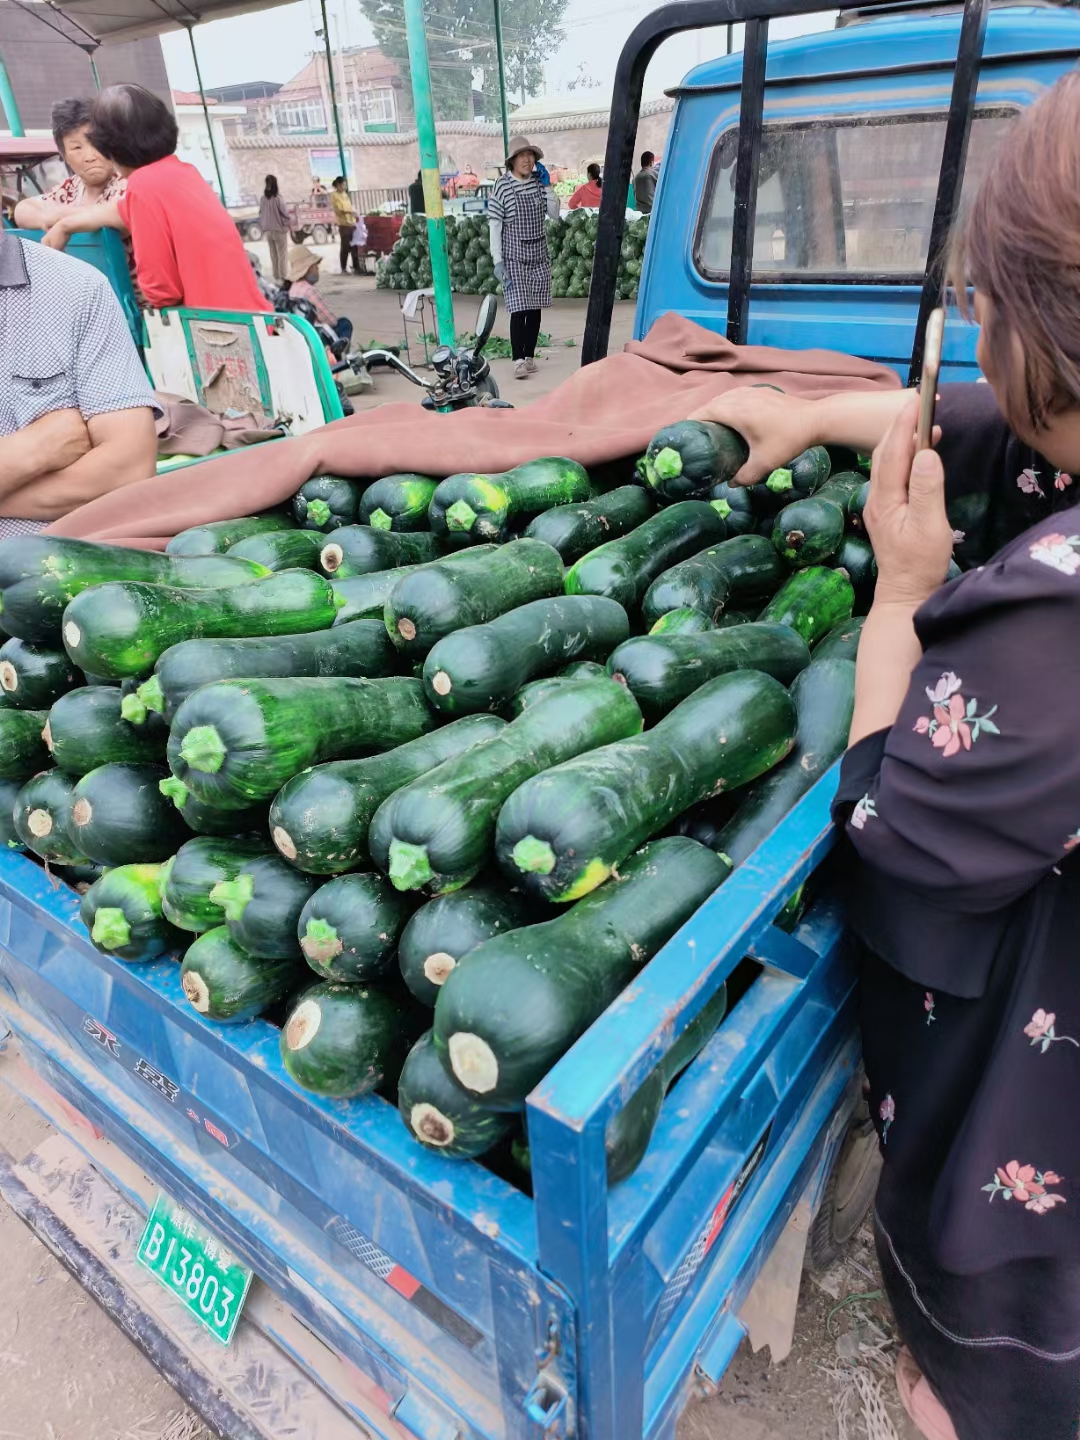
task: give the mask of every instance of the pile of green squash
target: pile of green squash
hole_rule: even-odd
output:
[[[395,1091],[403,1120],[419,1143],[448,1157],[511,1156],[525,1166],[524,1097],[845,748],[860,624],[873,595],[874,557],[861,527],[867,484],[856,457],[810,450],[748,492],[729,483],[747,453],[733,431],[688,420],[661,430],[643,456],[594,476],[568,457],[539,457],[503,474],[313,476],[287,509],[194,527],[157,554],[41,534],[0,543],[0,836],[82,889],[81,920],[97,949],[133,965],[182,956],[176,988],[209,1025],[243,1024],[261,1016],[279,1028],[283,1070],[300,1087],[339,1100]],[[727,1001],[722,987],[608,1128],[609,1179],[616,1184],[643,1159],[669,1089],[721,1024]]]

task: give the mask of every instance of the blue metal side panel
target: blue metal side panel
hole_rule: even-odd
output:
[[[872,114],[948,111],[952,74],[919,67],[955,58],[959,29],[958,14],[878,20],[842,30],[778,42],[769,48],[768,78],[801,77],[806,83],[765,90],[765,122]],[[726,323],[727,284],[702,278],[693,261],[694,237],[714,147],[722,133],[738,123],[739,91],[684,96],[677,104],[664,154],[637,304],[634,336],[639,339],[662,313],[673,310],[708,328],[723,331]],[[805,283],[752,286],[748,342],[792,349],[824,347],[890,364],[906,379],[919,301],[918,286],[816,284],[809,278]],[[987,26],[987,56],[1080,46],[1080,16],[1064,10],[1025,9],[993,10]],[[1061,56],[989,67],[980,76],[978,105],[1025,107],[1075,63]],[[942,377],[955,381],[979,378],[975,357],[976,331],[954,314],[947,328]],[[741,55],[697,67],[683,82],[686,87],[722,84],[740,79]],[[900,73],[872,76],[861,72],[893,66]],[[814,79],[843,72],[850,79]]]

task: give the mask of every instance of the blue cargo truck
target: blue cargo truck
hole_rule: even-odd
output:
[[[810,1229],[812,1257],[826,1262],[860,1221],[874,1178],[872,1137],[861,1115],[853,970],[829,870],[831,774],[822,779],[547,1076],[527,1101],[534,1194],[478,1162],[453,1162],[418,1148],[385,1098],[328,1102],[297,1089],[281,1067],[278,1030],[266,1019],[226,1028],[204,1020],[184,1000],[174,960],[129,967],[94,950],[78,920],[78,897],[23,855],[0,854],[0,1074],[60,1131],[21,1164],[0,1149],[0,1191],[216,1431],[226,1437],[375,1436],[382,1440],[670,1440],[688,1396],[715,1388],[747,1330],[746,1299],[769,1278],[785,1228]],[[683,29],[747,21],[744,54],[697,68],[679,88],[640,288],[637,333],[672,307],[739,340],[789,346],[832,345],[919,373],[921,323],[942,292],[941,246],[960,196],[1011,117],[1080,56],[1080,17],[1059,9],[867,5],[830,32],[768,46],[769,19],[820,10],[820,0],[683,0],[645,18],[621,56],[583,359],[604,354],[644,68],[662,38]],[[670,1092],[643,1165],[619,1186],[606,1185],[604,1127],[725,981],[732,1004],[716,1036]],[[973,336],[953,326],[947,361],[953,375],[973,374]],[[804,882],[811,900],[793,931],[773,923]]]

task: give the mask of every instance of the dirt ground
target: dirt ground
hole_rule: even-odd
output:
[[[210,1440],[210,1435],[153,1368],[12,1212],[0,1203],[0,1274],[4,1275],[6,1302],[0,1321],[0,1440]],[[756,1355],[744,1343],[726,1376],[720,1393],[691,1403],[680,1422],[678,1440],[918,1440],[897,1402],[891,1376],[895,1339],[891,1316],[882,1300],[869,1232],[864,1228],[843,1263],[819,1280],[804,1275],[793,1350],[780,1366],[771,1366],[767,1349]],[[564,299],[543,314],[542,328],[555,343],[539,352],[539,372],[525,382],[514,382],[510,360],[494,359],[491,366],[504,395],[520,407],[548,393],[578,368],[586,302]],[[353,318],[357,343],[403,341],[398,296],[375,289],[373,277],[336,276],[336,263],[326,263],[321,287],[332,308]],[[0,1086],[0,1144],[20,1160],[49,1133],[47,1125],[29,1108]],[[419,392],[402,377],[378,370],[375,390],[356,398],[359,410],[390,401],[417,402]],[[613,316],[611,350],[621,347],[632,334],[633,305],[620,302]],[[454,297],[458,333],[473,330],[478,301],[473,297]],[[413,364],[424,360],[418,326],[410,334]],[[500,309],[494,333],[508,337],[508,316]]]

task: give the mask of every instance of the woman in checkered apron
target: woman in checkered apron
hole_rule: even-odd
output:
[[[535,354],[542,309],[551,305],[551,264],[545,232],[545,218],[558,216],[558,201],[551,189],[546,169],[541,164],[543,149],[521,136],[512,138],[506,160],[506,171],[497,182],[488,205],[490,245],[496,278],[503,282],[505,303],[510,316],[510,331],[515,378],[523,379],[536,370]]]

